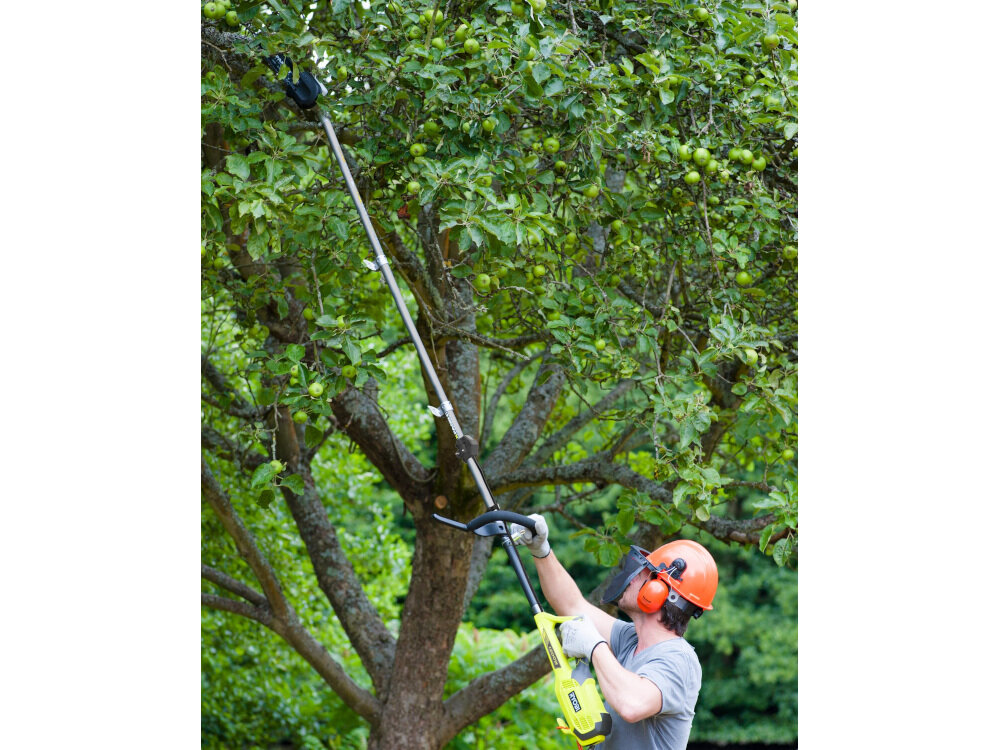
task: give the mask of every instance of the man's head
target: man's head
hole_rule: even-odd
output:
[[[678,635],[682,635],[691,617],[699,618],[703,611],[712,609],[711,601],[717,589],[718,575],[716,564],[710,553],[701,544],[688,540],[679,540],[662,546],[650,553],[634,545],[621,559],[618,573],[609,584],[602,603],[616,602],[623,611],[630,613],[660,613],[660,622]]]

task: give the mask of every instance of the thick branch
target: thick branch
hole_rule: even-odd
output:
[[[551,413],[552,409],[566,379],[564,372],[560,368],[550,365],[543,365],[539,370],[523,407],[498,445],[489,455],[483,464],[484,473],[491,484],[520,465],[536,442]]]
[[[212,428],[203,426],[201,433],[201,443],[203,447],[222,459],[235,462],[240,468],[254,470],[261,464],[268,461],[268,456],[234,442]]]
[[[414,502],[424,498],[430,491],[431,474],[392,431],[375,401],[376,393],[372,395],[349,386],[331,402],[334,414],[345,433],[359,446],[366,456],[404,500]]]
[[[226,531],[233,539],[241,556],[250,566],[254,574],[262,586],[271,610],[276,618],[283,620],[295,615],[285,598],[276,575],[268,562],[260,551],[252,535],[235,512],[227,495],[212,474],[203,456],[201,485],[203,496],[207,499]]]
[[[207,356],[203,354],[201,358],[201,369],[202,375],[218,393],[230,399],[230,404],[227,411],[233,415],[248,420],[260,419],[261,414],[259,410],[247,402],[229,385],[224,376],[209,360]]]
[[[502,668],[476,678],[465,687],[447,699],[444,704],[444,722],[440,737],[447,738],[455,736],[462,728],[499,707],[510,698],[535,682],[546,674],[549,664],[543,648],[539,645],[515,661]]]
[[[528,359],[521,360],[509,370],[494,392],[485,411],[480,439],[480,444],[484,446],[489,439],[495,413],[501,398],[514,379],[534,360],[542,356],[544,352],[539,352]]]
[[[745,544],[758,544],[760,537],[759,531],[775,520],[775,514],[766,514],[766,515],[750,519],[737,520],[712,517],[706,522],[693,522],[694,525],[723,541],[733,541]]]
[[[311,560],[318,584],[331,605],[375,686],[376,694],[381,697],[387,688],[395,651],[395,641],[364,591],[351,563],[340,544],[314,483],[311,472],[303,471],[305,490],[301,496],[283,489],[283,494]]]
[[[380,719],[380,705],[374,697],[355,683],[346,672],[314,637],[304,629],[298,621],[282,622],[273,617],[269,611],[240,601],[202,592],[201,603],[211,608],[243,616],[261,623],[279,635],[305,659],[344,702],[349,707],[374,726]]]
[[[249,619],[256,621],[270,629],[275,627],[275,619],[268,610],[246,602],[201,592],[201,604],[218,610],[240,615]]]
[[[219,586],[224,589],[241,597],[257,607],[267,607],[267,600],[264,595],[236,579],[209,566],[202,564],[201,569],[201,574],[203,578]]]
[[[582,410],[562,428],[547,439],[528,459],[528,463],[532,465],[540,465],[547,461],[554,453],[566,445],[574,434],[591,421],[612,406],[618,399],[629,391],[636,385],[636,380],[627,379],[621,381],[592,408],[587,406]]]

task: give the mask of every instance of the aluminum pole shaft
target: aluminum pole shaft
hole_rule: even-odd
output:
[[[362,201],[338,140],[328,116],[321,110],[320,118],[350,194],[376,257],[376,263],[393,297],[395,304],[418,354],[419,360],[439,399],[441,416],[446,418],[456,438],[462,438],[463,434],[452,405],[448,399],[414,324],[365,207]],[[494,510],[498,507],[486,482],[477,460],[469,458],[466,463],[488,510]]]

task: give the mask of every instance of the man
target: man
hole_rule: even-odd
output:
[[[586,601],[578,586],[559,562],[549,546],[547,525],[542,515],[531,515],[536,525],[534,534],[520,525],[511,524],[516,543],[527,545],[533,556],[544,595],[557,614],[580,616],[560,626],[560,634],[566,656],[590,659],[612,717],[612,729],[605,742],[595,746],[604,750],[683,750],[687,744],[701,681],[701,667],[692,646],[683,638],[689,619],[710,610],[718,580],[717,566],[707,549],[694,541],[680,540],[664,545],[651,553],[634,546],[622,559],[601,604],[614,603],[632,619],[631,624],[615,618]]]

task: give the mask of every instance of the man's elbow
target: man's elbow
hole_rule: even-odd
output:
[[[658,712],[660,705],[652,705],[647,702],[629,701],[618,709],[618,713],[625,722],[633,724],[650,717],[654,715]]]

